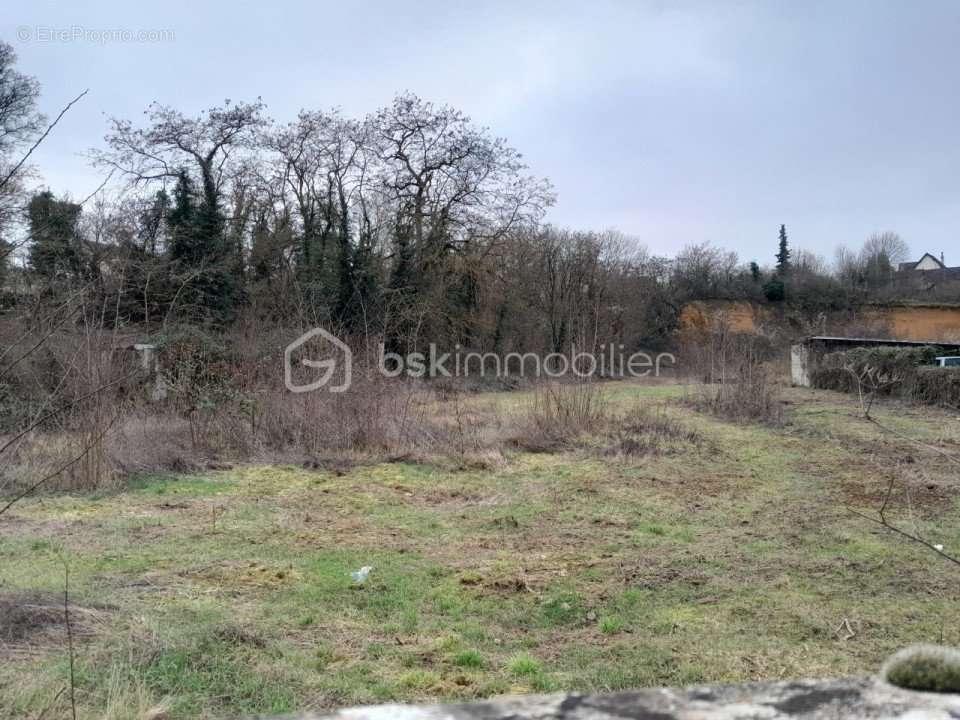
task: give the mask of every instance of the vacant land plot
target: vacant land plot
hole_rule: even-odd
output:
[[[332,468],[242,467],[200,475],[144,478],[123,493],[92,497],[45,497],[23,501],[0,520],[0,716],[57,717],[66,712],[69,669],[62,610],[65,567],[69,567],[77,702],[81,717],[135,718],[161,703],[172,717],[205,717],[314,709],[354,703],[462,698],[558,689],[601,690],[668,684],[870,673],[889,652],[914,641],[960,642],[955,621],[960,575],[954,567],[846,510],[877,511],[892,478],[891,518],[949,548],[960,548],[959,480],[949,461],[859,419],[852,399],[823,391],[790,391],[784,426],[734,425],[687,409],[679,387],[617,384],[606,391],[624,413],[639,404],[656,407],[673,430],[653,443],[643,441],[644,427],[629,426],[546,452],[505,450],[502,459],[477,464],[412,459]],[[960,420],[936,410],[887,405],[873,411],[878,420],[947,451],[960,452]],[[469,402],[508,408],[525,400],[519,393],[476,397]],[[373,567],[366,584],[354,584],[349,573],[366,564]]]

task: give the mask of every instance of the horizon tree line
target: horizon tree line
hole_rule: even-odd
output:
[[[93,163],[121,181],[115,194],[98,193],[91,206],[27,188],[25,172],[0,187],[0,267],[19,248],[29,280],[54,297],[77,285],[92,287],[130,323],[187,322],[217,328],[251,317],[272,323],[333,326],[347,334],[379,334],[396,350],[436,337],[465,346],[505,348],[538,345],[554,350],[617,338],[632,346],[665,342],[685,301],[716,298],[796,303],[809,307],[845,307],[887,287],[897,263],[906,259],[907,245],[894,232],[872,235],[857,254],[840,248],[832,270],[822,258],[790,247],[785,224],[780,226],[774,268],[739,261],[736,254],[705,243],[686,246],[672,259],[654,256],[620,233],[565,230],[542,224],[545,212],[556,199],[549,181],[531,175],[518,151],[456,109],[431,103],[406,91],[366,118],[347,118],[338,110],[302,110],[292,122],[278,123],[268,117],[263,101],[225,103],[192,116],[156,102],[147,107],[142,124],[111,118],[104,146],[91,152]],[[0,168],[13,166],[12,153],[37,136],[43,121],[36,109],[40,85],[15,70],[13,50],[0,42]]]

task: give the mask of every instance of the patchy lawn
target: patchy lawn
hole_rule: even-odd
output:
[[[874,672],[886,654],[910,642],[960,642],[955,622],[959,575],[954,567],[845,511],[876,509],[894,477],[891,515],[949,549],[960,548],[959,479],[945,460],[858,419],[853,399],[821,391],[791,390],[784,427],[736,425],[696,413],[680,404],[681,387],[621,384],[606,388],[612,402],[625,409],[652,405],[681,432],[658,448],[607,437],[589,437],[579,449],[556,453],[506,452],[506,461],[479,469],[458,469],[455,463],[389,463],[324,470],[293,467],[247,467],[195,476],[143,478],[124,493],[89,497],[45,497],[23,501],[0,520],[0,716],[61,718],[67,710],[68,659],[62,614],[64,569],[69,566],[79,716],[135,719],[161,702],[178,718],[288,712],[370,702],[473,698],[511,692],[585,690]],[[883,405],[874,411],[879,420],[952,452],[960,452],[960,419],[930,408]],[[364,585],[352,583],[349,573],[366,564],[374,568]],[[523,394],[503,394],[491,400],[505,409],[523,401]]]

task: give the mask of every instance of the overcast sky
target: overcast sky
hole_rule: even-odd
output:
[[[946,251],[948,264],[960,264],[960,1],[698,2],[481,2],[372,2],[282,1],[49,2],[5,0],[0,35],[18,50],[20,68],[43,82],[43,110],[52,115],[83,88],[91,89],[35,156],[46,183],[56,192],[82,198],[100,183],[81,153],[102,142],[108,115],[137,119],[153,99],[192,113],[225,100],[262,97],[277,120],[291,120],[299,109],[338,107],[359,118],[407,88],[432,101],[453,104],[521,150],[533,173],[551,178],[559,195],[549,221],[578,228],[618,228],[661,254],[672,254],[687,243],[708,241],[737,250],[742,259],[772,263],[780,223],[786,223],[793,244],[831,257],[836,244],[859,245],[872,231],[897,230],[915,253]],[[93,39],[44,40],[51,30],[172,30],[172,41],[100,43]]]

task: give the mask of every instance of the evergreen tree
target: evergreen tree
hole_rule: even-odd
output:
[[[250,262],[252,278],[255,281],[264,281],[269,280],[275,270],[275,255],[272,236],[264,213],[261,213],[254,221],[251,237],[251,252]]]
[[[180,171],[174,193],[173,206],[167,219],[170,234],[169,251],[174,270],[185,287],[179,300],[191,308],[190,315],[220,323],[231,320],[244,297],[242,271],[236,255],[228,245],[224,231],[225,224],[215,193],[208,188],[198,203],[192,180],[185,171]]]
[[[65,201],[57,200],[50,191],[43,191],[32,198],[28,207],[28,216],[32,243],[29,254],[30,265],[35,272],[47,279],[66,279],[80,274],[82,260],[77,225],[82,209],[80,205]]]
[[[766,298],[769,302],[781,302],[786,298],[785,286],[782,280],[775,277],[763,285],[763,291]]]
[[[751,261],[749,265],[749,268],[752,280],[756,283],[760,281],[761,277],[761,271],[759,266],[757,262]]]
[[[390,290],[399,293],[409,293],[415,287],[415,255],[411,240],[409,227],[398,222],[394,235],[394,253],[392,270],[389,285]]]
[[[396,319],[388,329],[385,341],[388,350],[392,352],[408,352],[407,345],[416,332],[416,319],[413,311],[416,298],[416,269],[415,249],[412,242],[410,227],[399,220],[394,230],[394,250],[388,288],[396,313]]]
[[[169,212],[170,204],[170,198],[165,190],[161,189],[155,194],[152,204],[140,215],[140,226],[138,234],[140,245],[144,252],[153,257],[157,257],[159,253],[158,242],[160,240],[164,221]]]
[[[8,273],[8,263],[9,257],[13,250],[13,245],[0,237],[0,296],[2,296],[6,284]]]
[[[119,257],[123,263],[121,295],[117,302],[117,307],[121,315],[131,322],[146,322],[163,317],[167,310],[175,291],[163,247],[167,222],[171,212],[171,200],[165,189],[155,192],[152,202],[138,211],[136,228],[133,232],[121,234],[118,240]]]
[[[169,240],[169,254],[172,261],[181,263],[188,266],[196,263],[201,259],[196,244],[195,232],[197,224],[193,185],[189,175],[181,169],[175,186],[173,204],[168,214],[167,221],[170,235]]]
[[[786,229],[784,224],[781,224],[779,235],[779,249],[776,255],[777,267],[778,274],[782,276],[788,274],[790,269],[790,259],[791,253],[789,249]]]

